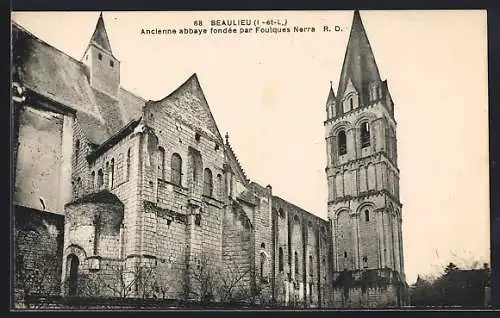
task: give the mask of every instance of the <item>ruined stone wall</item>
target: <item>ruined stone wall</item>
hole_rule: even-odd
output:
[[[276,298],[278,302],[293,303],[316,307],[320,305],[319,300],[324,307],[327,302],[329,270],[328,222],[319,218],[296,206],[278,197],[273,196],[273,210],[276,211],[277,227],[276,261],[274,265],[276,272]],[[280,247],[283,251],[283,271],[280,270],[279,263]]]
[[[253,234],[250,222],[243,211],[236,207],[229,207],[224,216],[223,227],[222,249],[223,269],[223,273],[227,273],[228,282],[235,285],[232,295],[236,300],[242,298],[249,297],[251,289],[252,268],[251,264],[254,260],[253,255],[253,250],[251,245],[253,241],[251,237]]]
[[[15,288],[16,294],[24,295],[31,293],[38,293],[48,295],[58,295],[60,291],[63,247],[64,225],[64,216],[57,214],[46,212],[19,206],[15,206],[14,211],[15,232],[14,241],[14,250],[15,260],[13,260],[15,268]]]

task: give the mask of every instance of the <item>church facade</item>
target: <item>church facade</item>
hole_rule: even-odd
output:
[[[315,307],[397,306],[403,304],[405,284],[403,262],[394,111],[386,82],[381,81],[360,17],[356,11],[337,94],[331,90],[326,103],[327,117],[325,121],[328,165],[326,170],[329,190],[327,221],[273,194],[271,185],[264,186],[248,179],[226,135],[221,135],[195,73],[164,99],[153,101],[135,95],[120,86],[120,61],[114,57],[101,14],[82,60],[76,60],[39,39],[17,24],[13,23],[13,87],[14,147],[13,151],[16,293],[27,294],[34,292],[89,297],[128,297],[230,301],[253,299],[258,302]]]

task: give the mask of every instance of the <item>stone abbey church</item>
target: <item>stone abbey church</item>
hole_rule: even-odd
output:
[[[226,136],[221,135],[195,73],[161,100],[145,100],[120,86],[120,62],[114,56],[101,14],[86,50],[78,61],[35,36],[16,23],[12,24],[13,191],[15,295],[35,294],[92,297],[129,297],[223,301],[254,299],[261,303],[330,308],[402,306],[406,303],[407,287],[404,272],[396,133],[393,104],[386,81],[381,79],[359,12],[355,11],[337,92],[331,88],[327,96],[325,128],[327,156],[326,176],[328,181],[328,220],[322,219],[275,195],[270,185],[263,186],[251,181],[245,173]]]

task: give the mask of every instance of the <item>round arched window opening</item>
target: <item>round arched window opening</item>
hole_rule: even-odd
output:
[[[67,258],[67,264],[69,264],[68,286],[68,294],[71,296],[77,295],[78,289],[78,274],[79,260],[77,256],[73,254],[69,254]]]

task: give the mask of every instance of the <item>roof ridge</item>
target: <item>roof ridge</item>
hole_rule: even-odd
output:
[[[237,166],[237,167],[240,171],[240,172],[243,176],[246,182],[249,183],[250,181],[250,180],[244,170],[235,152],[230,144],[228,140],[228,138],[226,138],[226,143],[225,145],[229,150],[233,160],[236,162]],[[226,133],[226,137],[228,136]]]
[[[120,85],[120,89],[125,91],[130,94],[144,101],[145,103],[147,100],[147,99],[133,92],[128,89],[127,89]]]
[[[52,49],[57,51],[74,62],[85,68],[87,68],[87,67],[84,63],[65,52],[58,48],[50,44],[36,35],[31,32],[18,23],[12,20],[12,24],[19,28],[21,31],[26,33],[37,41],[40,42],[45,45]]]

